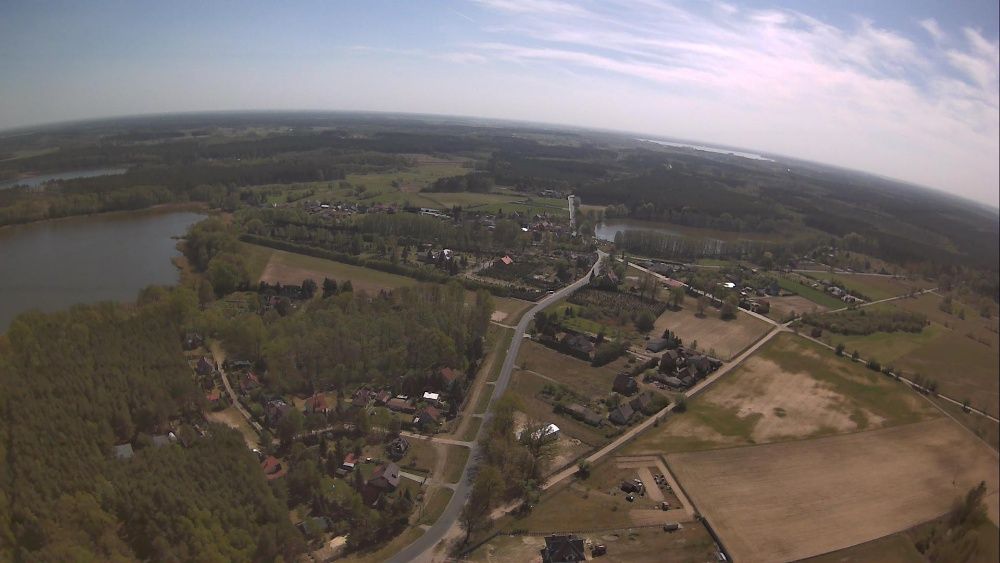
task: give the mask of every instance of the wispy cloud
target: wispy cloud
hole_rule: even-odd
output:
[[[915,22],[928,36],[911,36],[859,16],[847,25],[836,26],[804,13],[785,9],[749,9],[720,1],[685,6],[665,0],[615,0],[569,3],[553,0],[475,0],[495,16],[483,33],[496,39],[469,43],[450,60],[517,64],[518,73],[533,68],[544,74],[559,71],[607,79],[606,85],[625,79],[647,94],[647,112],[676,116],[677,107],[697,107],[707,112],[701,130],[681,118],[672,120],[678,136],[689,130],[703,139],[745,144],[872,170],[960,191],[972,188],[952,184],[973,184],[995,192],[1000,179],[996,156],[1000,146],[1000,102],[998,94],[999,45],[969,27],[949,36],[933,18]],[[732,120],[726,129],[722,116]]]

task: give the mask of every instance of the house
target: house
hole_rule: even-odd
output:
[[[367,485],[382,490],[380,491],[389,492],[393,491],[398,487],[401,478],[399,466],[392,462],[380,464],[374,471],[371,478],[367,481]]]
[[[332,526],[330,519],[321,515],[320,517],[311,517],[296,524],[296,528],[306,537],[312,537],[320,535],[330,530]]]
[[[205,395],[207,401],[212,405],[218,404],[221,399],[221,391],[219,388],[215,387]]]
[[[304,408],[304,412],[308,413],[327,414],[328,408],[325,397],[321,394],[317,393],[305,401]]]
[[[375,402],[380,405],[386,405],[392,397],[391,391],[386,390],[382,390],[377,393],[375,398]]]
[[[204,376],[210,375],[214,372],[215,368],[214,364],[206,357],[202,356],[198,361],[195,368],[196,374]]]
[[[601,426],[602,422],[602,417],[590,409],[578,404],[572,404],[566,407],[566,411],[570,413],[574,417],[592,426]]]
[[[689,366],[694,366],[700,375],[704,375],[712,371],[712,364],[708,357],[698,354],[689,357],[687,362]]]
[[[689,387],[695,383],[695,379],[689,376],[684,376],[679,378],[682,383],[682,386],[687,387]]]
[[[419,411],[414,418],[413,422],[415,426],[422,429],[426,429],[431,426],[436,425],[440,422],[441,416],[440,412],[434,406],[427,406]]]
[[[201,346],[204,342],[204,340],[200,334],[191,332],[186,333],[182,342],[182,346],[184,350],[188,351],[193,350]]]
[[[461,373],[454,369],[449,367],[444,367],[439,370],[439,373],[444,383],[448,385],[460,379]]]
[[[566,535],[558,535],[554,534],[545,538],[545,547],[542,551],[542,559],[543,563],[573,563],[586,560],[584,544],[584,540],[572,534]]]
[[[130,443],[124,443],[126,444],[116,445],[113,449],[113,453],[116,459],[130,459],[134,456],[134,451]]]
[[[151,440],[153,446],[158,448],[164,446],[169,445],[177,441],[176,435],[172,432],[166,434],[154,435]]]
[[[229,370],[249,370],[253,368],[253,362],[247,360],[243,360],[238,359],[234,360],[225,360],[225,368]]]
[[[239,380],[239,388],[243,394],[248,394],[260,387],[260,381],[258,376],[252,372],[247,371]]]
[[[594,345],[589,338],[584,335],[575,333],[567,333],[561,341],[562,345],[574,353],[580,354],[588,357],[594,351]]]
[[[671,373],[676,369],[680,362],[681,356],[677,350],[668,350],[660,357],[659,371],[665,373]]]
[[[620,405],[609,414],[609,420],[613,423],[619,425],[624,425],[628,423],[635,412],[627,402]]]
[[[406,396],[398,396],[391,399],[387,402],[387,407],[392,411],[410,414],[415,413],[415,406],[410,402]]]
[[[402,437],[397,437],[386,445],[386,452],[390,459],[397,461],[403,457],[404,457],[408,450],[410,445],[406,439]]]
[[[628,373],[619,373],[615,378],[613,384],[613,391],[626,395],[631,395],[637,392],[638,388],[637,382]]]
[[[340,468],[347,472],[352,471],[355,467],[358,459],[356,453],[350,452],[345,456]]]
[[[554,441],[558,439],[560,432],[560,428],[554,424],[550,423],[534,431],[531,436],[532,440],[544,442]],[[520,440],[526,429],[522,429],[517,434],[518,439]]]
[[[265,406],[265,418],[268,425],[273,427],[277,425],[287,414],[291,410],[291,406],[286,403],[282,398],[276,398],[267,402]]]
[[[504,265],[508,266],[514,263],[512,259],[509,255],[504,255],[500,260],[500,262]]]
[[[440,406],[440,394],[431,392],[424,392],[422,397],[424,401],[428,402],[435,406]]]
[[[355,391],[352,397],[352,406],[359,408],[367,408],[376,396],[376,393],[368,388],[362,387]]]
[[[273,480],[284,476],[287,472],[287,467],[286,469],[278,458],[268,455],[261,464],[261,467],[267,480]]]
[[[645,414],[651,414],[654,404],[654,398],[652,392],[647,391],[647,392],[641,394],[633,399],[629,402],[630,407],[635,411]]]
[[[658,353],[663,351],[668,348],[669,342],[667,339],[661,338],[656,338],[648,341],[646,345],[646,350],[654,353]]]

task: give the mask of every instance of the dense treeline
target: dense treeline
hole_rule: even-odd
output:
[[[483,352],[483,340],[494,307],[489,292],[479,291],[470,307],[465,304],[465,289],[456,282],[446,285],[430,284],[398,289],[391,294],[376,298],[364,298],[347,293],[313,302],[305,313],[276,318],[266,325],[249,318],[237,318],[234,324],[241,325],[224,336],[227,350],[238,356],[259,360],[266,368],[261,381],[270,392],[308,394],[318,390],[343,389],[363,383],[392,386],[401,392],[415,393],[424,390],[429,377],[434,377],[438,368],[449,367],[462,371],[479,360]]]
[[[801,318],[805,323],[841,334],[850,335],[865,335],[877,332],[921,332],[927,324],[927,319],[925,315],[893,308],[861,308],[823,314],[807,313]]]
[[[422,191],[431,192],[473,192],[484,193],[488,192],[493,188],[494,184],[493,178],[489,175],[479,172],[475,172],[464,175],[441,178],[435,181],[429,186]]]
[[[237,435],[223,427],[210,427],[208,436],[200,438],[188,429],[189,448],[176,445],[138,450],[132,460],[113,459],[112,445],[168,430],[177,421],[196,419],[203,398],[179,349],[182,322],[198,307],[194,294],[180,288],[170,292],[147,292],[136,309],[110,304],[82,306],[51,315],[32,313],[17,318],[0,342],[0,459],[0,559],[31,561],[98,560],[102,561],[263,560],[293,556],[301,543],[281,504],[271,493],[256,462]]]

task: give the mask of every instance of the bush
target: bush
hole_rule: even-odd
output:
[[[613,342],[605,342],[597,346],[594,356],[591,362],[592,366],[599,367],[607,364],[613,361],[625,353],[626,349],[626,344],[622,341],[615,341]]]

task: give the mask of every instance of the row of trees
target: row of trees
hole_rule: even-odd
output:
[[[802,316],[803,322],[824,329],[841,334],[850,335],[865,335],[877,332],[921,332],[928,323],[926,316],[920,313],[906,311],[893,308],[859,308],[830,313],[807,313]]]

